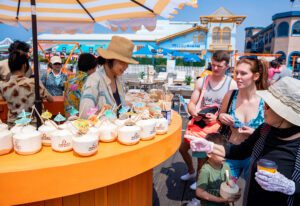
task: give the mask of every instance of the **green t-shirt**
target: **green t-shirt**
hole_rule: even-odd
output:
[[[215,196],[220,197],[220,189],[221,183],[225,181],[226,177],[225,176],[225,171],[228,170],[230,174],[230,169],[228,165],[229,164],[224,163],[222,168],[220,169],[214,169],[209,163],[205,163],[202,167],[200,171],[199,176],[197,182],[197,187],[202,189],[211,194]],[[218,203],[201,200],[201,206],[226,206],[229,204],[225,203]]]

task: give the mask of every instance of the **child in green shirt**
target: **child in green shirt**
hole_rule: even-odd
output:
[[[221,157],[214,154],[207,154],[207,160],[202,167],[199,173],[199,176],[197,182],[196,197],[201,199],[201,206],[227,206],[231,202],[237,201],[240,197],[240,193],[235,197],[231,199],[225,199],[220,196],[220,187],[222,182],[226,181],[225,172],[227,169],[230,174],[230,168],[225,161],[224,157]],[[207,135],[206,139],[213,142],[217,144],[224,145],[226,141],[225,137],[217,133],[213,133],[208,135]]]

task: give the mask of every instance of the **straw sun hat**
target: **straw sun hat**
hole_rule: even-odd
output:
[[[271,107],[273,111],[286,120],[291,123],[295,125],[300,126],[300,80],[295,79],[291,77],[284,77],[270,86],[267,90],[261,90],[256,92],[258,96],[260,96],[265,102],[267,104]]]
[[[128,63],[134,64],[138,64],[138,61],[132,59],[132,54],[134,47],[134,45],[131,40],[128,39],[123,37],[117,36],[113,36],[109,44],[107,49],[105,50],[101,48],[100,47],[97,51],[99,55],[106,59],[115,59]]]

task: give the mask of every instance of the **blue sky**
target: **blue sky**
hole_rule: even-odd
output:
[[[272,21],[272,15],[277,13],[289,11],[294,10],[300,10],[300,6],[298,7],[292,7],[289,0],[198,0],[199,7],[196,9],[189,7],[185,7],[183,10],[179,10],[179,14],[177,14],[173,20],[178,21],[198,21],[200,16],[210,14],[217,9],[222,6],[237,15],[243,15],[247,16],[243,24],[238,27],[237,34],[237,49],[242,50],[244,46],[244,28],[251,26],[268,26]],[[21,27],[18,28],[0,24],[0,41],[4,39],[5,37],[9,37],[13,39],[28,40],[31,38],[31,31],[27,31]],[[101,26],[96,26],[94,33],[107,33],[111,31],[105,29]]]

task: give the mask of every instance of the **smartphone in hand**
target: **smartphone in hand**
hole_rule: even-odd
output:
[[[204,113],[200,111],[198,114],[198,116],[203,117],[201,118],[206,118],[206,113]]]

